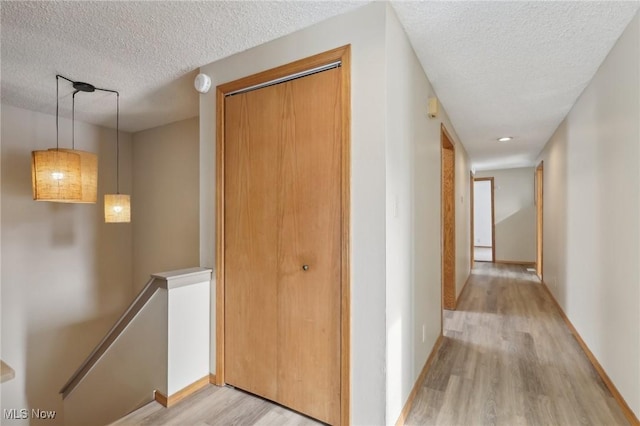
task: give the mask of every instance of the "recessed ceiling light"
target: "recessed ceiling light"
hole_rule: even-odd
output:
[[[508,142],[513,140],[513,137],[502,137],[497,139],[500,142]]]

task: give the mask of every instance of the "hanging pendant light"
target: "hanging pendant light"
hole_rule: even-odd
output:
[[[79,154],[59,149],[59,98],[58,77],[56,80],[56,149],[41,151],[32,151],[32,187],[34,200],[56,202],[79,202],[82,198],[81,167],[81,159]]]
[[[69,203],[97,203],[98,160],[96,154],[75,149],[75,97],[78,92],[93,92],[97,90],[110,91],[105,89],[97,89],[92,85],[87,83],[74,81],[60,75],[56,75],[56,147],[45,151],[32,151],[32,175],[33,195],[35,200]],[[72,83],[74,90],[72,97],[72,149],[59,148],[59,82],[60,78]]]
[[[82,193],[82,188],[80,174],[80,157],[78,154],[56,149],[44,151],[32,151],[32,179],[33,199],[39,201],[62,202],[75,202],[81,199]]]
[[[80,177],[81,195],[80,199],[76,200],[64,201],[68,202],[88,204],[90,203],[94,204],[97,202],[98,160],[96,154],[90,152],[77,150],[72,150],[60,148],[59,151],[72,153],[78,155],[80,159]],[[53,148],[48,151],[54,150]]]
[[[130,222],[130,195],[119,194],[119,92],[108,89],[98,88],[88,83],[74,81],[60,75],[56,75],[56,148],[43,151],[32,151],[32,187],[34,200],[70,203],[96,203],[97,197],[98,163],[97,156],[90,152],[75,149],[75,95],[79,92],[93,92],[97,90],[107,92],[115,93],[117,97],[116,124],[116,194],[105,194],[105,222],[109,223],[124,222]],[[59,148],[59,81],[60,77],[72,83],[75,90],[72,96],[72,149]]]
[[[130,223],[130,196],[123,194],[105,194],[105,223]]]
[[[105,194],[104,198],[105,220],[106,223],[129,223],[131,219],[130,196],[125,194],[120,194],[119,189],[119,93],[115,91],[117,98],[116,131],[116,194]]]

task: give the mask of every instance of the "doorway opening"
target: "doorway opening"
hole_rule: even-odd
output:
[[[441,199],[442,245],[442,309],[455,310],[456,306],[455,254],[455,224],[456,220],[455,207],[455,147],[444,125],[441,125]]]
[[[473,257],[475,262],[495,262],[495,225],[494,202],[494,177],[484,177],[482,178],[475,178],[473,188],[474,195],[473,202],[473,220],[474,224],[473,231],[473,246],[474,244]]]

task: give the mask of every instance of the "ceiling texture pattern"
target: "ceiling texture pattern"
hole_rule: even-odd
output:
[[[198,95],[191,85],[199,67],[364,5],[362,1],[149,1],[1,2],[1,102],[54,115],[55,111],[55,74],[121,92],[121,128],[132,133],[198,115]],[[530,166],[561,120],[563,119],[640,6],[639,2],[450,1],[391,1],[440,100],[477,169]],[[76,96],[77,119],[114,128],[114,104],[105,99],[114,95],[95,93]],[[70,116],[72,86],[61,81],[61,115]],[[495,141],[500,136],[514,136],[514,141],[507,144]]]
[[[193,80],[200,66],[280,37],[362,5],[355,1],[255,1],[57,1],[11,2],[1,1],[1,102],[32,110],[55,114],[55,74],[61,74],[73,80],[85,81],[99,87],[118,90],[121,95],[121,129],[134,132],[199,115],[198,93],[193,89]],[[115,127],[115,103],[103,100],[114,95],[94,93],[76,95],[76,118],[93,123]],[[70,116],[72,87],[68,83],[61,86],[61,110],[65,116]]]
[[[638,9],[640,2],[625,2],[473,1],[416,1],[412,2],[396,1],[394,7],[430,80],[476,168],[483,169],[531,166],[542,149],[571,108]],[[499,143],[496,139],[503,136],[514,136],[513,142]]]

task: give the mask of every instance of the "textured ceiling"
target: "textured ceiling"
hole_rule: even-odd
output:
[[[136,131],[199,115],[199,99],[192,85],[198,67],[274,39],[362,5],[362,1],[306,1],[302,2],[262,1],[249,2],[233,1],[145,1],[13,2],[1,1],[1,98],[4,103],[32,110],[55,114],[55,75],[60,74],[75,80],[85,81],[100,87],[118,90],[121,95],[121,129]],[[76,97],[76,119],[115,127],[115,96],[97,92],[93,94],[79,93]],[[67,82],[60,87],[61,114],[70,117],[72,87]]]
[[[506,168],[532,165],[537,155],[569,111],[637,10],[640,2],[556,2],[534,1],[508,2],[412,2],[398,1],[392,3],[441,102],[447,110],[457,132],[477,169]],[[514,142],[498,143],[496,139],[502,136],[515,136]]]
[[[198,115],[198,96],[191,86],[198,67],[363,5],[362,1],[196,1],[16,2],[1,1],[1,102],[32,110],[55,114],[55,73],[121,92],[121,126],[124,130],[137,131]],[[393,5],[442,103],[445,107],[476,168],[481,169],[530,165],[591,78],[639,6],[639,2],[580,2],[392,1]],[[115,103],[111,94],[80,94],[76,98],[76,117],[83,121],[113,126]],[[69,116],[72,88],[65,82],[61,87],[61,110],[63,116]],[[504,135],[515,136],[515,142],[500,145],[495,139]]]

